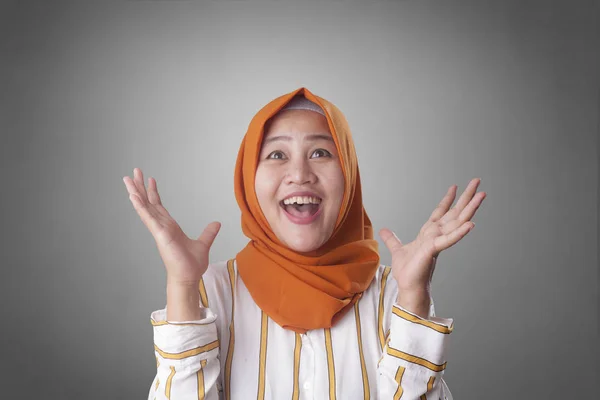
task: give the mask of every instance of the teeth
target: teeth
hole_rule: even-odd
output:
[[[316,197],[304,196],[303,197],[299,196],[294,196],[288,198],[283,201],[283,203],[287,205],[294,204],[320,204],[321,201],[322,200]]]

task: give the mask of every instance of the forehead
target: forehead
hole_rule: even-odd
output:
[[[278,113],[266,122],[264,132],[264,139],[278,133],[319,133],[331,135],[326,118],[322,115],[316,112],[307,110],[286,110]]]

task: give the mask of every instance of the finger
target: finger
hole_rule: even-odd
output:
[[[138,168],[134,168],[134,178],[133,180],[138,190],[138,195],[139,193],[140,198],[146,202],[148,202],[148,198],[143,178],[143,172]]]
[[[452,246],[460,240],[471,230],[472,230],[475,224],[471,220],[463,224],[457,228],[453,231],[446,235],[439,236],[434,239],[434,246],[436,253],[438,253]]]
[[[456,219],[445,222],[440,227],[442,234],[447,234],[453,231],[458,227],[465,223],[465,222],[470,221],[486,196],[486,192],[478,192],[473,198]]]
[[[155,179],[149,176],[148,181],[148,199],[151,204],[158,205],[162,205],[161,199],[159,193],[158,194],[157,184]]]
[[[379,235],[390,252],[391,253],[395,252],[395,251],[403,246],[403,245],[399,238],[395,234],[394,232],[386,228],[384,228],[379,231]]]
[[[156,211],[166,218],[172,218],[170,214],[163,205],[160,196],[158,192],[157,185],[155,178],[149,177],[148,180],[148,195],[149,203],[153,204]]]
[[[217,221],[213,221],[207,226],[197,240],[204,244],[209,248],[211,247],[221,227],[221,223]]]
[[[160,224],[157,218],[153,215],[151,211],[140,197],[136,194],[130,194],[129,197],[136,211],[144,224],[152,234],[154,236],[158,232],[160,228]]]
[[[468,204],[461,212],[458,218],[459,221],[464,222],[468,221],[472,218],[484,199],[488,195],[484,192],[479,192],[474,196]]]
[[[434,210],[430,216],[429,220],[433,222],[438,220],[447,212],[454,200],[457,188],[457,185],[452,185],[448,190],[445,196]]]
[[[458,210],[459,212],[462,211],[472,198],[476,191],[479,185],[481,180],[479,178],[475,178],[470,181],[465,190],[459,198],[456,205],[455,204],[454,209]]]
[[[440,225],[440,229],[441,235],[447,235],[455,230],[465,222],[457,219],[452,220],[444,223]]]
[[[139,199],[140,197],[137,187],[133,181],[129,176],[125,176],[124,178],[123,176],[123,182],[125,183],[126,187],[127,190],[130,195],[133,194],[137,194]]]

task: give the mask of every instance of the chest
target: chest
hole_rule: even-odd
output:
[[[222,328],[221,354],[222,375],[226,393],[230,392],[230,399],[246,399],[250,397],[260,399],[363,399],[376,398],[377,365],[381,355],[380,330],[381,318],[377,300],[368,293],[330,329],[319,329],[300,334],[281,328],[256,306],[248,292],[242,287],[236,290],[235,306],[232,325]]]

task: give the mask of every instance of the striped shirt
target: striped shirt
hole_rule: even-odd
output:
[[[196,321],[176,322],[166,321],[166,308],[151,313],[157,373],[151,385],[148,399],[227,399],[289,399],[294,400],[317,399],[353,399],[452,400],[452,396],[442,377],[446,367],[445,350],[453,325],[453,319],[436,317],[432,299],[429,319],[421,318],[396,304],[398,290],[389,266],[380,265],[374,279],[359,301],[332,328],[311,330],[302,335],[282,328],[269,318],[256,304],[238,274],[235,259],[210,265],[199,285],[202,319]]]

